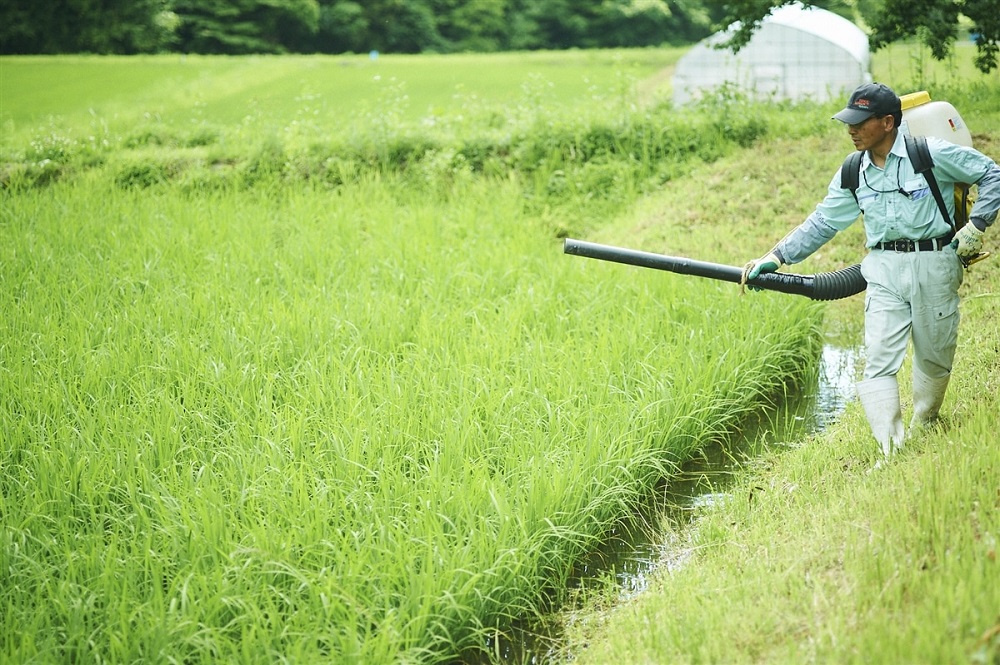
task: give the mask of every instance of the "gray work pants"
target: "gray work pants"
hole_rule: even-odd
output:
[[[963,280],[963,269],[954,249],[947,247],[934,251],[899,252],[886,250],[872,250],[861,262],[862,273],[868,283],[865,299],[865,336],[866,354],[865,379],[896,375],[902,365],[908,342],[912,340],[914,352],[914,366],[930,378],[941,378],[950,374],[954,360],[960,314],[958,290]]]

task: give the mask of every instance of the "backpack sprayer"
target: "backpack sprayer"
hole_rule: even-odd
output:
[[[836,300],[856,295],[868,287],[858,264],[833,272],[810,275],[777,272],[761,274],[752,280],[744,281],[743,269],[738,267],[652,253],[566,238],[564,242],[564,253],[579,256],[713,279],[796,295],[801,295],[820,301]],[[952,223],[931,170],[932,162],[925,142],[909,140],[911,136],[935,136],[961,145],[972,146],[971,134],[958,112],[950,103],[938,101],[932,103],[926,91],[901,96],[903,116],[900,131],[906,135],[908,155],[918,171],[923,173],[944,217],[957,230],[967,219],[972,200],[968,185],[955,185],[957,227]],[[856,190],[861,153],[852,153],[842,167],[842,187]],[[967,267],[990,256],[987,251],[963,263]],[[918,158],[914,143],[923,145]]]

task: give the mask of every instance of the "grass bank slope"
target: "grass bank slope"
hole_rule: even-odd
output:
[[[668,556],[685,558],[684,566],[662,574],[648,592],[626,605],[573,618],[571,645],[578,662],[691,663],[996,663],[1000,657],[1000,564],[997,551],[1000,540],[1000,448],[996,444],[1000,352],[995,289],[987,301],[967,306],[965,346],[945,409],[945,425],[910,441],[906,452],[888,468],[869,474],[874,456],[866,423],[856,403],[835,426],[796,449],[760,460],[731,492],[727,502],[701,515]],[[984,345],[968,342],[979,333],[990,338]]]

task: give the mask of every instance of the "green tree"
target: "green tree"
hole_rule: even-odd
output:
[[[601,13],[593,27],[600,46],[647,46],[668,43],[691,43],[711,34],[712,20],[701,0],[604,0],[601,6]]]
[[[976,35],[977,55],[975,61],[978,68],[985,73],[998,67],[998,52],[1000,48],[1000,3],[996,0],[885,0],[880,9],[867,17],[873,31],[871,41],[873,48],[880,48],[890,43],[907,37],[919,35],[937,60],[943,60],[950,54],[956,33],[960,14],[965,16],[973,22],[972,32]]]
[[[403,53],[417,53],[423,51],[440,49],[442,41],[437,29],[437,20],[427,0],[366,0],[365,5],[365,13],[369,20],[371,43],[370,48],[381,51]]]
[[[257,53],[280,53],[288,51],[301,51],[310,49],[319,24],[319,6],[316,0],[174,0],[174,10],[179,20],[177,31],[177,47],[185,52],[232,54]]]
[[[885,0],[873,10],[866,10],[866,17],[871,27],[870,44],[876,49],[909,36],[918,36],[930,49],[936,59],[943,60],[950,53],[959,31],[959,17],[963,15],[973,22],[972,32],[976,35],[977,52],[976,63],[981,72],[987,73],[998,67],[998,50],[1000,46],[1000,7],[997,0]],[[740,26],[727,45],[735,50],[744,47],[763,19],[775,8],[790,4],[794,0],[726,0],[723,25],[739,22]],[[843,7],[843,0],[838,0],[836,4]],[[823,2],[816,5],[826,6]]]
[[[5,0],[0,6],[0,53],[71,53],[78,52],[131,54],[157,51],[169,45],[173,26],[167,0],[50,0],[46,3],[35,0]]]
[[[529,6],[527,14],[537,27],[537,35],[539,42],[539,47],[560,49],[565,48],[594,46],[592,27],[599,15],[600,5],[588,0],[538,0]]]
[[[528,50],[538,48],[541,42],[538,25],[533,16],[530,9],[532,4],[529,0],[509,0],[505,17],[506,32],[503,48],[511,50]]]
[[[318,29],[316,40],[316,50],[326,53],[365,52],[371,41],[369,27],[370,23],[363,6],[351,0],[336,0],[321,5]]]
[[[437,18],[437,28],[442,40],[448,44],[449,50],[466,51],[497,51],[506,40],[507,32],[505,17],[508,10],[507,0],[431,0],[430,7]]]

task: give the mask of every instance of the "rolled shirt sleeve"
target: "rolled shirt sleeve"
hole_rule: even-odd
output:
[[[970,220],[982,220],[981,231],[992,225],[997,219],[1000,208],[1000,166],[994,164],[992,168],[978,183],[978,197],[970,213]]]

